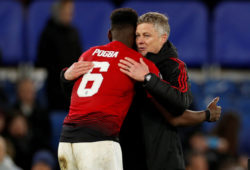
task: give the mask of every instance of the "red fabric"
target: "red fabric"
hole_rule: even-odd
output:
[[[118,66],[119,60],[125,57],[129,57],[139,62],[139,58],[143,57],[140,54],[121,43],[122,42],[115,41],[103,46],[94,47],[82,54],[79,60],[100,62],[104,62],[106,63],[101,63],[105,71],[101,71],[101,68],[94,68],[91,72],[92,76],[96,74],[98,76],[92,80],[84,75],[77,80],[74,85],[71,98],[71,103],[69,113],[67,117],[65,118],[64,123],[76,123],[82,126],[88,126],[96,129],[101,131],[107,135],[114,135],[119,134],[120,128],[129,108],[133,98],[134,94],[134,81],[120,71]],[[99,86],[100,85],[95,94],[87,97],[79,97],[79,92],[85,92],[80,95],[90,94],[93,90],[88,91],[88,89],[94,89],[95,80]],[[154,64],[148,60],[144,59],[144,61],[148,64],[150,71],[155,73],[158,75],[158,70]],[[81,82],[86,81],[83,79],[88,79],[86,86],[82,86],[83,88],[79,87]],[[96,52],[96,49],[99,49],[99,53]],[[101,76],[103,79],[101,83],[100,82]],[[116,57],[115,52],[119,52]]]
[[[179,73],[178,79],[179,87],[172,86],[172,87],[177,89],[181,92],[183,93],[187,92],[188,88],[187,79],[187,73],[186,68],[184,62],[176,58],[169,58],[177,62],[179,65],[180,75]]]

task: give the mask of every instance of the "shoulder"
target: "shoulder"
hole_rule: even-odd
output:
[[[142,56],[144,62],[149,66],[151,66],[156,67],[155,63],[152,61]]]
[[[124,57],[128,57],[133,59],[138,62],[139,62],[140,57],[141,58],[145,59],[140,53],[128,47],[122,49],[123,55]]]
[[[172,58],[172,57],[165,60],[164,61],[159,67],[158,67],[161,73],[167,77],[170,77],[175,75],[176,76],[180,75],[178,74],[183,74],[185,73],[186,75],[187,70],[185,62],[184,62],[181,60],[177,58]]]
[[[180,59],[171,57],[170,59],[169,57],[170,62],[175,64],[176,65],[181,65],[185,66],[186,65],[185,62],[184,62],[181,60]]]
[[[186,66],[185,62],[184,62],[181,60],[180,59],[171,57],[172,58],[168,58],[165,62],[164,67],[165,68],[168,70],[176,71],[177,70],[181,69],[186,68]]]
[[[82,53],[79,59],[79,61],[82,60],[84,60],[85,57],[90,55],[91,54],[95,51],[96,48],[97,50],[97,47],[92,47]]]
[[[70,25],[70,27],[68,28],[70,28],[72,32],[78,33],[78,29],[72,25]]]
[[[46,27],[42,30],[41,35],[40,37],[46,39],[50,38],[48,37],[53,37],[55,33],[54,29],[50,27]]]
[[[145,57],[144,57],[138,52],[132,49],[131,48],[131,53],[134,57],[139,59],[142,58],[145,60],[146,59],[147,60]],[[149,61],[150,60],[148,60],[148,61]]]

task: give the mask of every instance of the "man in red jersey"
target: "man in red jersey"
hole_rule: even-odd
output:
[[[134,94],[134,81],[120,71],[118,64],[120,60],[128,56],[132,57],[136,61],[146,66],[144,71],[142,71],[143,75],[137,74],[144,80],[144,72],[158,75],[159,71],[153,63],[146,59],[142,59],[142,55],[132,49],[135,37],[134,35],[137,22],[137,14],[134,10],[127,8],[121,8],[112,12],[111,17],[111,29],[109,32],[109,38],[111,42],[105,45],[93,47],[88,50],[81,55],[78,62],[75,63],[64,72],[65,81],[70,81],[75,80],[71,95],[71,102],[69,112],[64,121],[58,151],[59,162],[61,169],[67,169],[72,170],[76,169],[93,170],[123,170],[121,149],[118,141],[118,137],[122,123],[126,115],[132,101]],[[73,72],[78,74],[72,74]]]

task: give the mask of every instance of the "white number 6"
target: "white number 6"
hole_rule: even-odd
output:
[[[88,97],[92,96],[97,93],[102,83],[103,79],[103,77],[101,73],[91,73],[94,67],[95,68],[100,68],[100,72],[107,72],[110,64],[107,62],[93,62],[94,65],[92,69],[90,70],[85,74],[84,74],[81,82],[77,91],[78,96],[81,97]],[[87,86],[88,81],[93,81],[93,84],[91,88],[86,89],[86,84]]]

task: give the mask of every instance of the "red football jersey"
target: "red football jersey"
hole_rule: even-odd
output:
[[[69,113],[65,119],[63,124],[69,124],[73,123],[81,126],[85,126],[100,131],[109,136],[118,134],[123,121],[128,111],[134,95],[134,85],[135,81],[120,71],[120,67],[118,65],[120,59],[123,59],[128,56],[138,62],[142,55],[118,41],[114,41],[106,45],[94,47],[83,53],[79,59],[80,60],[89,61],[93,61],[94,67],[90,71],[79,78],[75,83],[72,91],[70,108]],[[159,75],[159,72],[156,66],[150,61],[144,58],[144,62],[148,65],[150,72]]]

